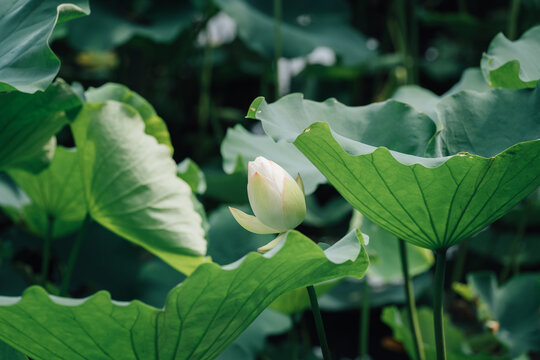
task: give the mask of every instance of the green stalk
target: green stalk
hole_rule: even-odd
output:
[[[414,347],[417,360],[425,360],[425,356],[422,337],[421,335],[417,312],[415,303],[415,299],[412,282],[409,273],[408,266],[407,251],[405,241],[399,238],[399,247],[402,267],[407,307],[410,326],[410,330],[413,336]]]
[[[517,231],[512,240],[512,246],[509,261],[505,265],[501,274],[501,282],[505,281],[511,273],[515,276],[519,273],[519,254],[522,244],[525,233],[527,222],[527,217],[525,214],[521,219],[517,226]]]
[[[435,273],[434,296],[434,324],[436,348],[437,356],[437,360],[446,360],[446,353],[444,333],[443,314],[444,281],[446,264],[446,249],[447,248],[436,250],[436,268]]]
[[[467,11],[466,0],[458,0],[458,11],[461,13],[467,13]]]
[[[320,311],[316,293],[315,288],[311,285],[306,287],[307,289],[311,305],[312,312],[314,317],[316,329],[321,347],[324,360],[330,360],[331,357],[327,341],[323,323]]]
[[[86,235],[89,225],[91,221],[91,217],[87,214],[84,220],[81,228],[76,238],[70,253],[66,270],[62,283],[60,292],[60,296],[67,296],[72,275],[75,266],[80,250],[82,243]]]
[[[397,14],[397,27],[395,30],[397,39],[394,42],[395,47],[402,55],[406,73],[405,84],[414,84],[418,82],[418,71],[417,67],[418,59],[418,23],[415,12],[416,2],[415,0],[395,0],[395,11]]]
[[[279,82],[278,62],[282,55],[282,35],[281,31],[282,11],[282,0],[274,0],[274,60],[275,82],[275,101],[280,97]]]
[[[458,250],[453,268],[451,280],[451,284],[453,284],[460,281],[463,276],[464,269],[467,252],[468,243],[467,239],[459,244]],[[450,295],[449,303],[453,303],[455,298],[456,292],[452,291]]]
[[[47,219],[47,229],[44,238],[44,242],[42,252],[42,258],[41,277],[40,281],[42,285],[45,285],[47,280],[50,266],[51,248],[52,236],[54,224],[54,217],[48,214]]]
[[[397,41],[394,43],[398,45],[396,48],[401,54],[403,59],[403,64],[406,70],[406,74],[404,83],[409,84],[411,79],[410,64],[410,58],[408,53],[409,49],[408,43],[409,35],[408,37],[407,14],[407,7],[406,0],[395,0],[395,10],[397,13],[397,25],[396,32]]]
[[[211,44],[207,38],[207,42],[204,49],[202,69],[201,73],[200,88],[200,93],[198,109],[198,118],[200,130],[203,134],[206,130],[209,122],[210,112],[210,90],[212,73],[213,61],[213,49]]]
[[[417,0],[408,0],[409,28],[407,46],[409,57],[409,71],[411,75],[409,77],[409,83],[414,84],[418,84],[418,41],[419,35],[418,22],[415,11],[417,4]]]
[[[360,339],[359,360],[368,360],[368,345],[369,335],[370,313],[371,308],[370,305],[370,288],[369,283],[367,278],[365,276],[362,288],[362,301],[361,318]]]
[[[515,40],[517,31],[517,23],[520,7],[520,0],[513,0],[511,1],[510,10],[510,14],[507,29],[507,35],[509,40]]]

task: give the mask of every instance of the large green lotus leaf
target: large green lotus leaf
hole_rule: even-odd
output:
[[[358,143],[364,143],[375,146],[384,146],[392,150],[420,156],[424,155],[429,143],[436,131],[436,125],[430,117],[419,112],[410,106],[393,100],[356,107],[348,107],[333,99],[329,99],[321,103],[308,100],[304,100],[302,94],[291,94],[270,105],[261,97],[254,100],[246,117],[261,120],[265,131],[269,135],[275,140],[286,140],[291,142],[310,125],[315,122],[327,122],[341,145],[349,151],[357,151],[357,147],[363,147]]]
[[[467,342],[465,334],[452,324],[449,318],[445,316],[444,328],[447,356],[448,360],[489,360],[494,358],[490,355],[484,354],[473,354],[471,347]],[[382,321],[392,328],[394,338],[402,343],[411,359],[416,359],[414,347],[414,342],[409,323],[405,310],[399,311],[396,307],[393,306],[384,308],[381,317]],[[418,319],[425,350],[426,360],[436,360],[436,347],[433,326],[433,311],[428,308],[422,307],[418,309]]]
[[[53,160],[48,168],[36,175],[23,170],[10,170],[9,174],[35,204],[43,210],[50,216],[56,219],[71,221],[83,220],[87,212],[79,161],[75,149],[67,149],[63,147],[57,147]]]
[[[415,245],[431,249],[447,248],[472,235],[499,218],[540,185],[540,140],[516,144],[497,156],[489,158],[463,153],[443,158],[423,158],[390,151],[384,147],[376,148],[360,143],[356,146],[357,156],[345,152],[332,135],[327,123],[315,123],[309,127],[296,139],[295,144],[321,171],[346,200],[368,218],[389,232]]]
[[[398,238],[375,224],[355,210],[350,226],[352,228],[358,228],[363,233],[369,235],[369,243],[366,247],[371,260],[370,267],[367,274],[371,280],[375,280],[378,284],[389,283],[395,283],[403,278]],[[434,264],[434,258],[431,251],[406,243],[406,247],[409,272],[410,276],[416,276],[428,270]]]
[[[525,274],[514,277],[504,285],[499,287],[494,273],[483,273],[469,274],[467,280],[473,292],[482,302],[486,304],[492,319],[499,323],[499,327],[495,334],[499,340],[508,347],[512,356],[517,356],[527,351],[540,351],[540,274]]]
[[[188,272],[201,262],[206,250],[206,244],[201,216],[195,211],[190,187],[176,175],[176,166],[167,147],[158,143],[154,137],[145,134],[143,121],[139,114],[133,107],[113,101],[102,103],[86,103],[71,126],[80,159],[88,210],[93,219],[110,230],[150,251],[181,271]]]
[[[245,170],[247,167],[247,163],[259,156],[272,160],[284,168],[290,174],[294,177],[299,173],[303,179],[305,193],[310,194],[314,192],[319,184],[327,182],[325,178],[301,153],[293,144],[286,142],[276,142],[270,137],[266,135],[258,135],[250,133],[239,124],[233,128],[229,128],[221,146],[221,151],[223,159],[223,167],[225,172],[231,174],[237,169],[238,165],[239,157]]]
[[[89,88],[85,93],[86,100],[89,102],[102,102],[112,100],[124,103],[131,106],[137,110],[145,123],[145,133],[153,136],[157,139],[158,143],[163,144],[169,147],[172,153],[174,150],[172,146],[169,132],[163,119],[157,115],[155,110],[150,103],[141,96],[123,85],[114,83],[108,83],[98,88]]]
[[[481,69],[476,67],[468,68],[464,70],[459,81],[447,91],[444,95],[450,95],[459,91],[464,90],[473,90],[479,92],[483,92],[491,89],[489,85],[485,80],[482,73]]]
[[[81,50],[88,50],[107,51],[119,46],[136,36],[147,38],[159,43],[168,43],[173,41],[181,31],[191,24],[195,13],[194,9],[190,6],[180,6],[167,2],[152,1],[145,4],[127,3],[122,3],[118,5],[114,2],[93,0],[92,5],[92,12],[89,16],[68,25],[68,40],[73,48]],[[129,9],[130,6],[135,6],[144,7],[149,5],[153,9]]]
[[[33,94],[27,94],[16,91],[0,92],[0,107],[2,111],[0,118],[0,127],[2,131],[0,135],[0,170],[22,167],[35,171],[37,163],[39,171],[44,167],[43,157],[50,153],[50,147],[55,145],[55,141],[51,141],[51,137],[69,121],[66,112],[81,105],[81,101],[68,85],[62,81],[58,81],[48,87],[46,91]]]
[[[482,57],[481,65],[484,76],[491,86],[511,89],[528,88],[535,87],[540,77],[540,63],[537,61],[540,56],[540,24],[530,29],[522,35],[520,39],[516,41],[509,41],[501,32],[496,36],[490,44],[487,52]]]
[[[350,8],[344,1],[334,1],[330,2],[322,0],[313,1],[303,0],[288,3],[283,5],[283,21],[281,25],[282,43],[282,55],[287,58],[299,57],[307,55],[317,47],[327,47],[333,50],[342,60],[344,65],[349,66],[362,64],[374,57],[377,53],[366,46],[367,39],[343,20],[349,16]],[[239,36],[249,48],[266,57],[273,58],[274,54],[274,20],[272,3],[264,0],[215,0],[216,5],[236,21]]]
[[[31,287],[20,297],[0,297],[0,339],[37,360],[54,359],[64,360],[94,359],[212,359],[222,352],[277,296],[291,290],[331,279],[345,276],[362,277],[368,266],[369,260],[354,232],[350,234],[324,252],[308,238],[293,230],[288,233],[285,240],[266,254],[251,253],[240,260],[223,268],[213,263],[203,264],[179,286],[169,292],[164,309],[153,308],[138,301],[127,303],[113,302],[107,292],[100,292],[89,298],[79,300],[54,297],[49,295],[40,287]]]
[[[2,36],[0,40],[0,91],[4,91],[16,89],[23,92],[30,93],[46,89],[55,77],[60,67],[60,62],[49,46],[49,39],[54,28],[57,24],[89,14],[88,0],[73,0],[68,2],[60,0],[2,0],[0,4],[0,14],[2,14],[2,21],[0,25],[0,32]]]
[[[460,152],[466,152],[487,157],[493,157],[516,143],[540,139],[540,88],[518,90],[496,89],[482,93],[471,91],[462,91],[446,97],[437,104],[438,119],[442,122],[442,129],[440,136],[443,155],[451,155]]]
[[[399,87],[392,96],[394,100],[411,105],[412,107],[425,113],[433,119],[437,119],[436,108],[436,104],[440,101],[440,97],[431,91],[416,85],[405,85]]]
[[[437,107],[438,103],[445,97],[464,90],[471,90],[479,92],[489,91],[491,88],[485,81],[479,68],[468,68],[463,72],[459,81],[451,88],[447,92],[440,96],[427,89],[421,87],[417,85],[407,85],[401,86],[396,90],[392,96],[392,99],[408,104],[416,109],[425,113],[435,121],[438,121]]]

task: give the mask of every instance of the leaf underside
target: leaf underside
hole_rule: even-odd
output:
[[[108,101],[103,103],[85,104],[71,126],[79,156],[83,178],[88,210],[93,219],[117,234],[143,247],[161,258],[182,272],[189,273],[202,259],[206,252],[206,242],[201,217],[194,209],[191,190],[187,184],[177,177],[176,163],[172,159],[169,149],[164,145],[158,144],[155,138],[144,133],[144,123],[139,114],[133,107],[114,101]]]
[[[346,153],[332,136],[327,123],[315,123],[296,139],[295,144],[322,172],[348,202],[377,224],[397,236],[416,245],[431,249],[446,248],[472,235],[500,217],[531,192],[540,185],[540,141],[532,141],[518,144],[491,159],[463,153],[446,158],[441,162],[433,164],[434,159],[416,158],[416,163],[405,164],[399,161],[399,154],[390,152],[385,148],[378,148],[357,157]]]

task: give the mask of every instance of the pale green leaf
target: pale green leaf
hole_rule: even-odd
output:
[[[480,68],[475,67],[473,68],[468,68],[464,70],[460,79],[454,86],[447,91],[444,95],[450,95],[454,93],[458,92],[462,90],[471,90],[479,92],[483,92],[491,89],[489,85],[485,80],[483,76]]]
[[[522,35],[520,39],[513,41],[508,40],[501,32],[494,38],[490,44],[487,52],[482,57],[481,65],[484,76],[491,86],[514,89],[535,87],[540,77],[540,63],[537,61],[540,56],[540,25],[530,29]]]
[[[465,90],[471,90],[479,92],[483,92],[491,89],[484,79],[480,69],[478,68],[468,68],[463,72],[459,81],[443,95],[439,96],[429,90],[416,85],[406,85],[398,87],[392,96],[392,99],[411,105],[416,109],[425,113],[434,120],[438,120],[437,106],[442,99],[457,92]]]
[[[137,110],[145,123],[145,133],[154,136],[159,143],[168,146],[172,154],[174,150],[172,146],[169,132],[163,119],[157,115],[155,110],[150,103],[141,96],[123,85],[114,83],[108,83],[98,88],[89,88],[85,93],[86,100],[91,103],[96,102],[104,102],[110,100],[118,101],[131,106]]]
[[[115,101],[110,101],[103,103],[85,104],[83,108],[71,126],[80,160],[88,209],[92,218],[110,230],[150,251],[181,271],[190,272],[201,260],[206,251],[206,243],[201,216],[195,211],[190,187],[176,176],[176,166],[167,147],[157,143],[155,138],[144,133],[144,122],[134,108]]]
[[[434,93],[417,85],[405,85],[398,88],[392,96],[392,99],[411,105],[412,107],[425,113],[433,119],[437,119],[436,108],[435,110],[436,104],[440,101],[440,97]]]
[[[493,157],[516,143],[540,139],[540,88],[518,90],[496,89],[482,93],[470,91],[463,91],[444,98],[437,106],[438,117],[442,124],[440,139],[442,143],[442,154],[449,155],[464,152],[487,157]]]
[[[351,107],[344,105],[332,98],[320,103],[308,100],[304,100],[302,94],[292,94],[284,97],[273,104],[267,104],[263,97],[256,98],[250,106],[247,116],[249,118],[261,120],[265,132],[277,141],[287,140],[291,142],[311,124],[318,121],[327,122],[343,147],[349,151],[355,151],[359,143],[363,143],[375,146],[384,146],[390,149],[408,154],[423,156],[430,142],[436,131],[436,125],[431,118],[408,105],[394,100],[371,104],[366,106]]]
[[[221,152],[223,159],[223,168],[226,173],[232,174],[238,167],[238,158],[242,161],[243,167],[247,170],[247,162],[254,160],[257,156],[262,156],[277,163],[295,177],[299,173],[303,181],[305,193],[309,194],[313,193],[318,185],[327,181],[324,177],[301,153],[294,145],[286,142],[274,142],[271,137],[264,135],[259,135],[253,134],[244,129],[240,124],[233,128],[229,128],[225,137],[221,145]]]

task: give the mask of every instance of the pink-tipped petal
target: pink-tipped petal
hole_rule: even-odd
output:
[[[269,227],[263,224],[259,219],[240,210],[235,208],[229,207],[230,212],[238,223],[245,229],[253,233],[260,234],[270,234],[279,233],[279,231],[275,229]]]

